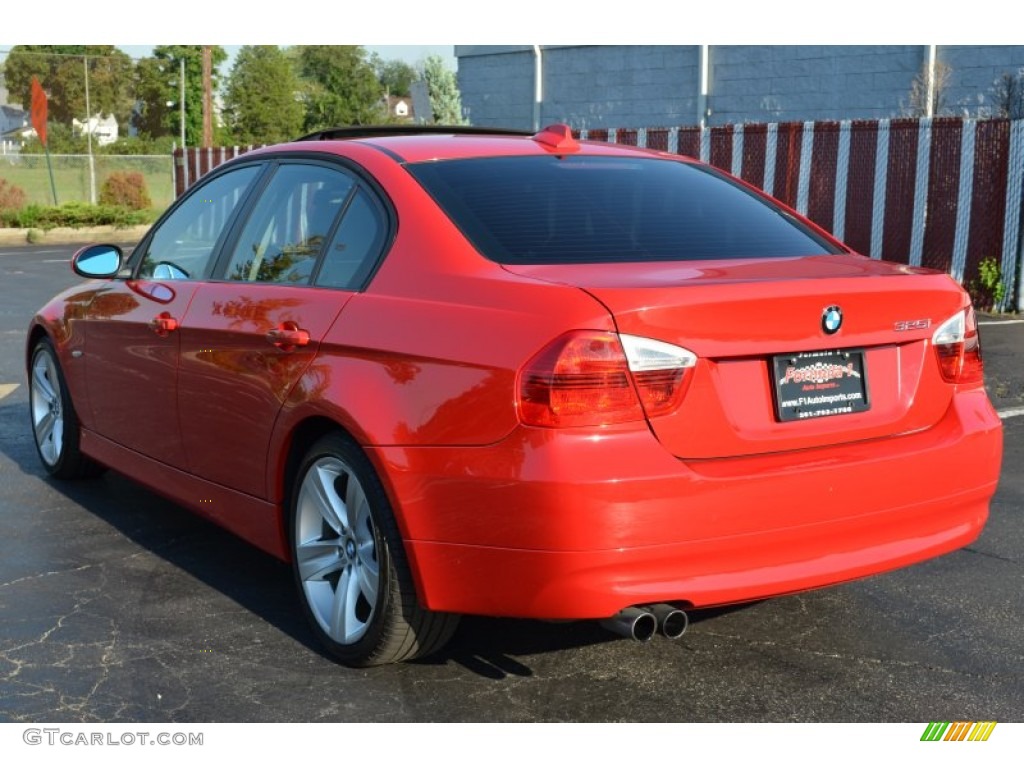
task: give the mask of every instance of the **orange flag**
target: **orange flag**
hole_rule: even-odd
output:
[[[31,105],[30,109],[31,123],[45,148],[47,141],[47,97],[37,78],[33,76],[31,84]]]

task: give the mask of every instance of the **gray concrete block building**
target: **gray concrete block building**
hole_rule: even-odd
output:
[[[925,115],[927,83],[932,82],[934,96],[930,103],[935,116],[989,117],[999,112],[994,83],[1005,73],[1018,74],[1024,71],[1024,46],[791,46],[688,46],[640,45],[632,46],[455,46],[463,107],[469,120],[475,125],[526,128],[564,121],[578,129],[855,119],[874,119]]]

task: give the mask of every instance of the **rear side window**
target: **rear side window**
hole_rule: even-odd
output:
[[[328,247],[323,263],[315,281],[316,286],[354,290],[358,289],[371,271],[383,246],[387,232],[387,223],[382,211],[364,190],[357,189],[345,211],[343,218]]]
[[[341,212],[354,185],[352,177],[334,169],[316,165],[286,164],[278,168],[257,203],[238,240],[225,274],[227,280],[308,284],[335,220]]]
[[[704,168],[670,160],[651,158],[531,156],[469,159],[422,163],[406,166],[482,254],[498,263],[517,264],[634,262],[806,256],[837,252],[833,247],[781,211],[740,186]]]

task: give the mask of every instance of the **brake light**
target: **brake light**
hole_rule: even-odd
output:
[[[595,426],[639,420],[673,410],[681,401],[687,382],[684,371],[695,364],[697,357],[685,349],[654,340],[602,331],[574,331],[559,337],[529,361],[520,373],[518,390],[520,419],[528,425],[551,427]]]
[[[968,307],[942,323],[933,335],[932,342],[935,348],[942,377],[947,382],[958,384],[980,384],[983,379],[983,362],[980,341],[973,307]]]

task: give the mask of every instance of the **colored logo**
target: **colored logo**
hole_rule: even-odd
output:
[[[826,334],[834,334],[841,328],[843,316],[840,307],[836,306],[830,306],[824,310],[822,318],[822,327]]]
[[[829,363],[824,363],[819,361],[803,367],[797,367],[793,365],[787,366],[784,376],[778,381],[781,386],[792,382],[799,383],[810,383],[821,384],[849,377],[861,378],[861,373],[856,370],[854,363],[850,362],[844,365]]]
[[[993,721],[985,721],[983,722],[930,722],[921,737],[920,741],[987,741],[997,723]]]

